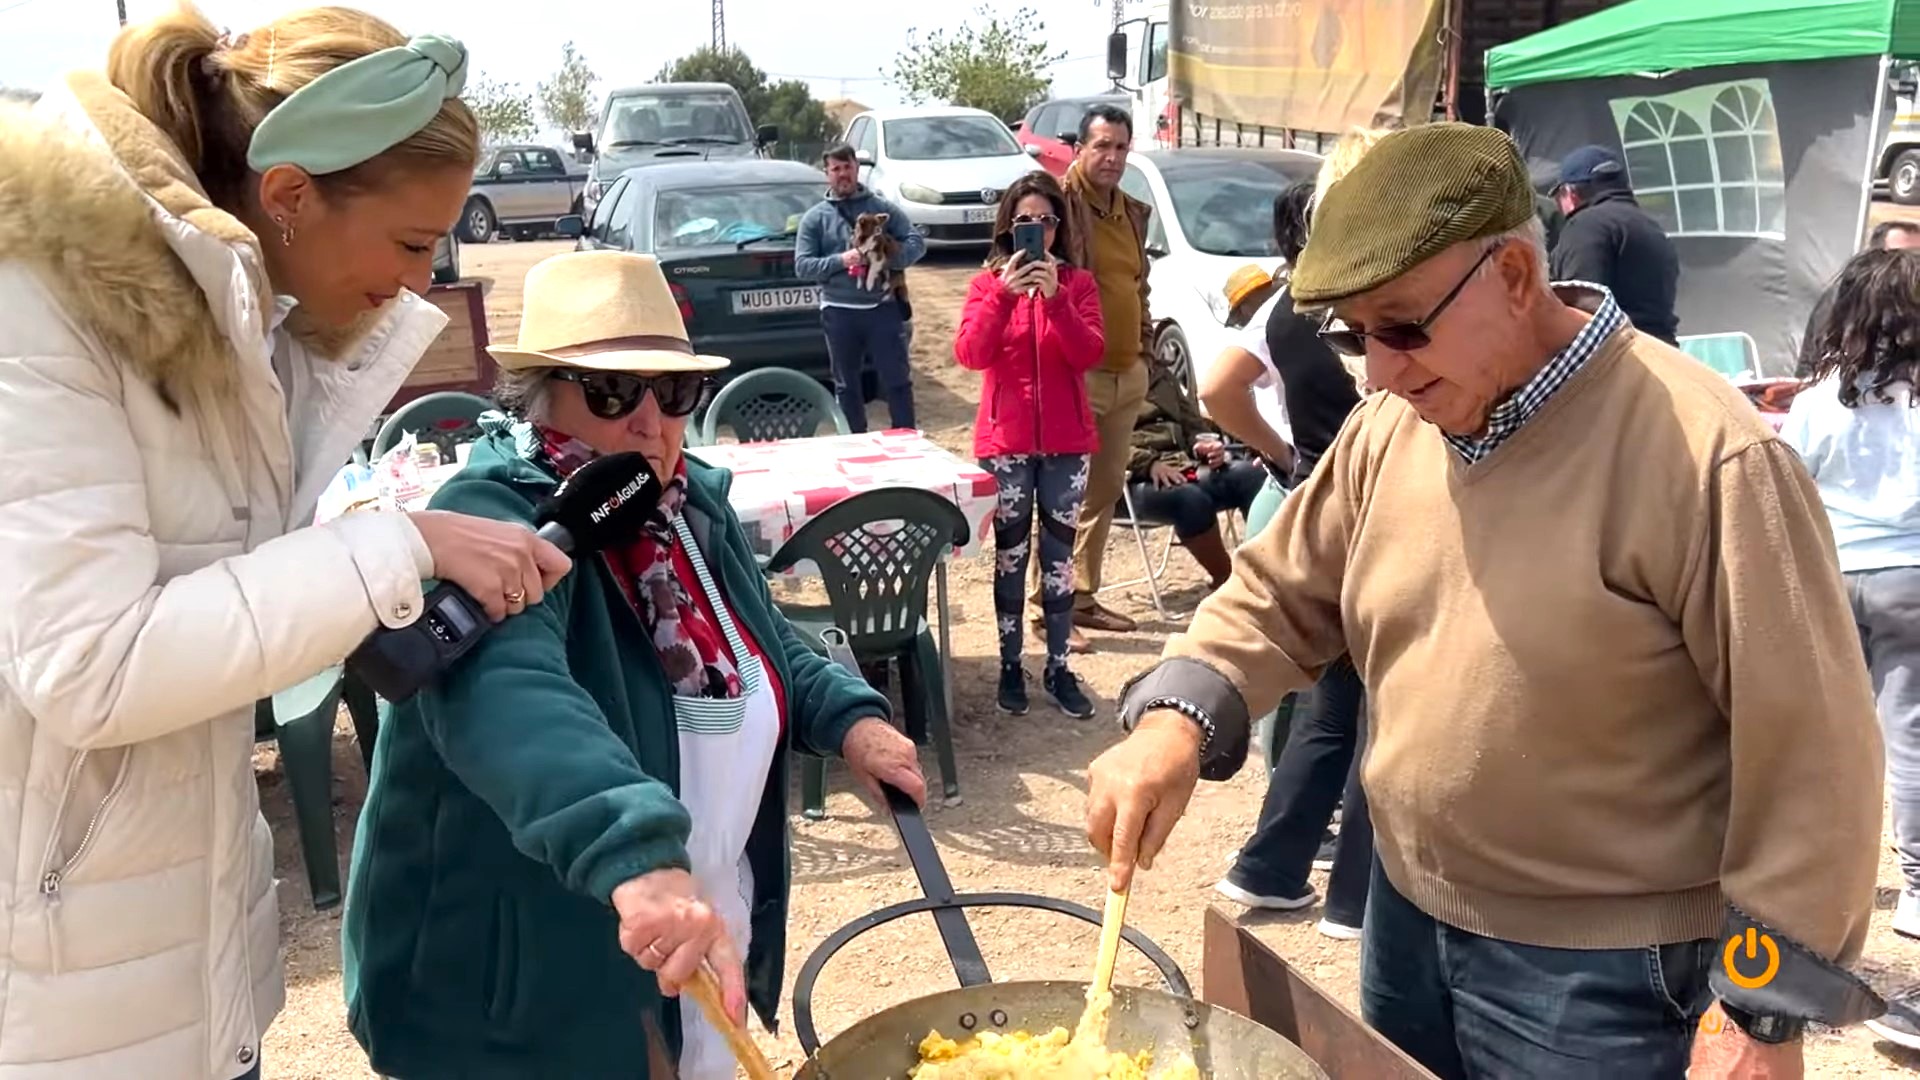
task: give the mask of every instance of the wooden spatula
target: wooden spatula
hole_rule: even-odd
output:
[[[724,1007],[722,991],[716,975],[704,961],[683,990],[699,1005],[708,1021],[723,1034],[736,1059],[745,1069],[750,1080],[777,1080],[773,1069],[743,1026],[735,1024]]]
[[[1086,1010],[1074,1037],[1075,1041],[1096,1045],[1105,1043],[1108,1008],[1101,1004],[1110,992],[1130,892],[1109,890],[1102,922],[1101,934],[1093,977],[1088,989]]]

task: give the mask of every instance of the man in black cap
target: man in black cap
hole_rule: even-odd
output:
[[[1388,135],[1323,196],[1289,286],[1297,307],[1330,310],[1320,333],[1336,350],[1365,357],[1370,394],[1266,530],[1238,549],[1231,579],[1205,600],[1159,664],[1124,689],[1119,714],[1132,733],[1089,766],[1088,833],[1120,889],[1162,849],[1200,778],[1225,780],[1245,761],[1250,721],[1348,655],[1366,688],[1368,743],[1361,772],[1377,850],[1362,929],[1361,1000],[1365,1020],[1442,1078],[1799,1077],[1804,1022],[1853,1023],[1883,1006],[1843,965],[1858,957],[1872,911],[1882,812],[1882,755],[1871,684],[1859,650],[1839,647],[1858,634],[1818,492],[1799,459],[1722,376],[1628,324],[1604,287],[1550,280],[1529,180],[1513,141],[1493,128],[1432,123]]]
[[[1674,310],[1680,266],[1674,246],[1660,225],[1636,203],[1624,165],[1612,150],[1592,144],[1573,151],[1563,160],[1555,196],[1566,219],[1551,253],[1551,273],[1557,281],[1583,281],[1607,287],[1634,327],[1671,344],[1677,344],[1678,320]]]

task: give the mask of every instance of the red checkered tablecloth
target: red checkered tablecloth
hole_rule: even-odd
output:
[[[998,493],[993,477],[976,465],[945,450],[916,430],[892,430],[855,435],[687,448],[687,453],[710,465],[730,470],[734,476],[729,500],[758,555],[771,556],[795,531],[827,508],[855,494],[882,487],[909,486],[933,492],[956,503],[972,527],[967,544],[955,551],[961,557],[979,554],[989,533]],[[818,572],[803,562],[799,574]]]

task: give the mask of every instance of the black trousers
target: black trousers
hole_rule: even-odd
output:
[[[1262,466],[1248,462],[1231,462],[1225,468],[1201,470],[1197,480],[1162,489],[1149,482],[1129,482],[1129,490],[1136,512],[1146,521],[1170,525],[1179,539],[1186,541],[1218,527],[1217,514],[1229,509],[1238,510],[1244,517],[1266,483],[1268,475]]]
[[[1296,713],[1285,746],[1271,773],[1255,832],[1241,851],[1227,876],[1235,885],[1260,895],[1294,895],[1306,888],[1314,859],[1336,805],[1345,805],[1325,902],[1325,916],[1336,924],[1362,926],[1373,859],[1372,829],[1359,774],[1365,747],[1364,687],[1349,658],[1343,656],[1324,671],[1305,715]]]

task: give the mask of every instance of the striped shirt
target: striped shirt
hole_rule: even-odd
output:
[[[1602,286],[1585,282],[1555,282],[1555,291],[1572,290],[1598,295],[1598,303],[1588,324],[1530,380],[1497,405],[1489,414],[1485,433],[1475,436],[1460,436],[1441,432],[1446,441],[1466,463],[1472,464],[1484,459],[1508,439],[1539,411],[1553,395],[1599,351],[1600,345],[1627,321],[1610,291]]]

